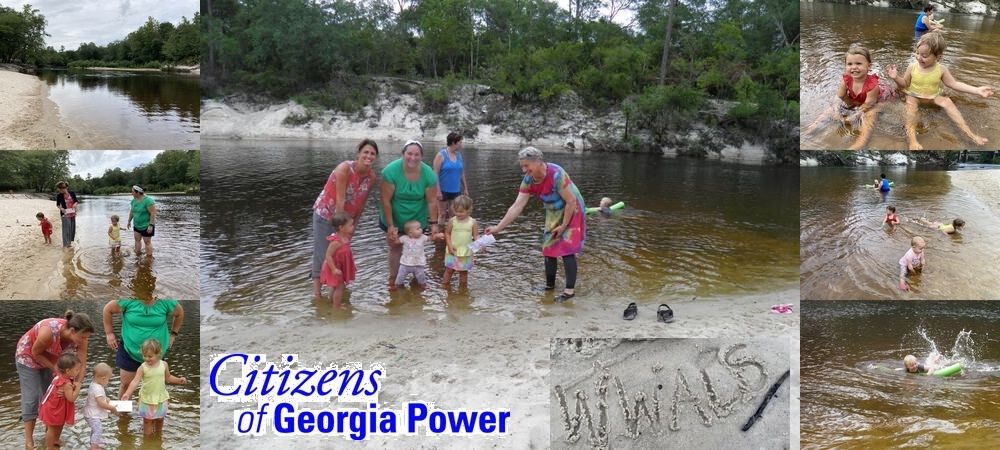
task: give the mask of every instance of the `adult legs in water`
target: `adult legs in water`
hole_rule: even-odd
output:
[[[575,284],[577,276],[577,263],[575,255],[566,255],[562,257],[564,266],[566,283],[562,297],[569,298],[575,294]],[[554,287],[557,268],[557,257],[545,257],[545,265],[546,287]]]

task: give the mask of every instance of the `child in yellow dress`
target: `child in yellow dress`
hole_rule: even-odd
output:
[[[443,280],[444,285],[448,286],[455,271],[459,272],[459,286],[467,285],[469,272],[473,265],[473,251],[469,248],[469,244],[479,237],[478,222],[469,216],[472,210],[472,199],[465,195],[460,195],[451,202],[454,216],[447,224],[445,234],[446,247],[445,264],[445,270]]]

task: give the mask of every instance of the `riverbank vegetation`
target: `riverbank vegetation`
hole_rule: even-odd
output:
[[[36,192],[54,192],[56,182],[62,180],[68,181],[73,191],[83,194],[105,195],[130,192],[133,184],[144,186],[149,192],[185,192],[194,194],[200,192],[200,152],[196,150],[169,150],[159,153],[152,162],[127,170],[119,168],[109,169],[102,175],[95,177],[88,173],[85,178],[78,175],[70,176],[70,168],[69,151],[0,151],[0,190],[15,190],[30,189]]]
[[[962,0],[935,0],[933,3],[944,8],[950,12],[961,13],[981,13],[990,16],[995,16],[1000,14],[1000,0],[978,0],[974,1]],[[838,3],[860,5],[879,5],[887,3],[889,7],[916,10],[922,10],[929,2],[921,0],[876,0],[815,0],[819,2],[830,3]],[[985,12],[977,7],[977,3],[985,7]]]
[[[996,151],[916,151],[912,152],[890,151],[808,151],[801,154],[803,159],[813,160],[811,164],[802,165],[839,166],[869,165],[873,164],[886,165],[896,165],[914,163],[919,165],[948,166],[959,164],[980,164],[985,165],[1000,164],[1000,152]]]
[[[195,65],[199,63],[200,53],[200,15],[196,12],[190,21],[185,17],[176,25],[169,22],[159,22],[151,17],[142,26],[128,34],[125,39],[100,46],[92,42],[81,44],[76,50],[56,49],[45,45],[46,28],[47,23],[43,12],[26,5],[20,11],[0,5],[0,62],[25,64],[40,67],[77,67],[153,68],[158,69],[182,65]]]
[[[656,147],[674,143],[699,128],[766,145],[779,154],[798,152],[799,36],[798,3],[775,0],[571,0],[566,11],[553,1],[533,0],[312,1],[308,0],[263,1],[207,0],[204,14],[203,93],[211,97],[255,92],[257,102],[295,101],[310,107],[349,112],[360,110],[373,98],[373,77],[392,77],[433,81],[432,88],[420,94],[428,114],[443,110],[454,90],[469,84],[485,85],[504,96],[512,107],[537,104],[541,110],[561,107],[567,95],[582,99],[584,108],[624,114],[624,134],[605,137],[635,148],[644,145],[639,137],[648,137]]]

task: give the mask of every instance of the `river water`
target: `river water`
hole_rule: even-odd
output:
[[[83,299],[104,300],[114,298],[134,298],[199,299],[198,253],[200,230],[200,196],[150,195],[156,200],[157,212],[156,236],[152,238],[154,258],[148,262],[144,255],[137,257],[134,253],[133,231],[126,229],[132,196],[85,196],[80,199],[76,223],[76,240],[73,251],[64,254],[62,265],[65,287],[61,294],[62,299]],[[118,215],[120,219],[122,246],[119,255],[111,255],[107,235],[111,215]],[[59,237],[54,235],[54,242],[59,243]]]
[[[881,78],[890,81],[885,74],[886,65],[893,64],[899,67],[901,77],[913,58],[914,42],[914,24],[920,11],[814,2],[801,2],[802,42],[800,60],[801,65],[800,120],[804,127],[810,124],[832,103],[845,69],[845,53],[852,43],[862,43],[872,52],[873,68]],[[945,20],[944,37],[947,43],[941,63],[949,69],[956,80],[975,87],[986,85],[1000,89],[1000,74],[994,69],[1000,65],[1000,49],[994,44],[1000,41],[1000,23],[996,18],[938,12],[936,18]],[[956,92],[946,88],[944,94],[952,99],[974,133],[990,140],[982,149],[1000,149],[1000,128],[995,119],[1000,113],[1000,103],[996,96],[986,99],[975,95]],[[919,107],[917,137],[925,150],[976,149],[941,108],[931,105]],[[866,148],[888,150],[906,150],[904,101],[895,101],[877,116],[875,131]],[[802,150],[840,150],[849,148],[855,141],[860,129],[855,126],[846,127],[833,120],[826,122],[814,132],[801,138]]]
[[[89,448],[90,428],[83,420],[81,411],[91,379],[94,363],[103,362],[113,367],[114,373],[106,390],[110,398],[118,393],[120,379],[114,361],[115,355],[106,344],[101,312],[108,301],[4,301],[4,320],[0,321],[0,345],[3,355],[0,359],[0,398],[0,416],[6,418],[0,425],[0,440],[2,448],[23,448],[24,431],[20,416],[20,389],[13,356],[17,342],[23,334],[43,318],[62,317],[67,308],[91,316],[95,330],[88,343],[88,365],[82,392],[77,402],[76,425],[64,427],[61,437],[70,449]],[[181,301],[185,316],[180,335],[166,357],[172,375],[187,378],[188,385],[166,385],[170,396],[170,408],[167,414],[162,438],[143,439],[142,420],[137,414],[125,415],[118,419],[112,417],[103,421],[103,439],[108,448],[135,449],[191,449],[200,447],[199,351],[200,347],[199,331],[200,317],[197,301]],[[34,435],[37,448],[44,448],[45,425],[38,421]],[[115,334],[120,334],[121,316],[115,314],[113,324]]]
[[[937,169],[919,169],[903,167],[863,167],[849,168],[820,167],[801,169],[801,298],[806,299],[872,300],[887,299],[989,300],[997,299],[1000,265],[996,264],[1000,222],[979,199],[952,185],[948,171]],[[927,267],[921,274],[907,277],[910,292],[901,291],[898,285],[898,262],[910,247],[911,238],[918,235],[925,239]],[[949,222],[958,216],[966,221],[965,229],[951,236],[912,221],[920,217],[939,222]],[[872,184],[882,171],[895,184],[887,197],[861,185]],[[901,220],[895,231],[880,225],[886,213],[886,205],[894,205]]]
[[[58,105],[60,114],[64,121],[75,128],[82,139],[94,149],[200,149],[200,77],[156,72],[140,72],[117,70],[87,70],[83,71],[42,71],[38,76],[48,85],[50,98]]]
[[[802,305],[801,340],[801,445],[803,449],[858,449],[915,447],[932,448],[993,448],[1000,436],[1000,337],[995,332],[1000,316],[1000,302],[806,302]],[[963,372],[947,377],[923,376],[882,369],[900,367],[904,356],[911,353],[921,361],[935,349],[943,355],[942,362],[961,361]]]
[[[621,297],[652,306],[667,300],[779,291],[798,276],[798,169],[779,169],[645,155],[547,153],[547,159],[564,167],[575,181],[589,206],[595,206],[604,195],[628,205],[617,218],[589,217],[587,244],[581,253],[576,308],[620,308]],[[203,315],[264,315],[280,320],[314,314],[309,270],[311,206],[332,169],[342,160],[353,159],[354,142],[289,141],[271,142],[205,141],[202,154],[203,187],[201,267]],[[539,317],[551,303],[554,295],[533,290],[544,282],[539,236],[544,214],[534,199],[520,219],[507,228],[471,272],[469,289],[442,290],[443,252],[439,247],[427,258],[431,289],[422,293],[403,290],[390,294],[386,288],[386,246],[383,233],[377,227],[377,193],[370,198],[352,245],[359,274],[349,288],[348,300],[355,313],[428,315],[457,311],[494,314],[515,318]],[[464,155],[474,208],[472,214],[484,226],[496,224],[514,199],[521,178],[514,149],[465,148]],[[378,169],[399,157],[400,143],[383,143]],[[431,162],[432,152],[426,151],[425,162]],[[562,286],[562,269],[556,283]]]

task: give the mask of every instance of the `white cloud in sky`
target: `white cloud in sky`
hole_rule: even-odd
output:
[[[93,42],[102,47],[111,42],[124,39],[128,34],[142,26],[151,16],[158,22],[179,23],[182,17],[192,20],[195,13],[200,11],[200,4],[194,0],[121,0],[117,1],[101,0],[2,0],[1,5],[21,11],[23,5],[28,4],[46,18],[47,23],[46,32],[51,36],[46,38],[46,45],[59,50],[62,45],[67,50],[74,50],[84,43]]]
[[[124,171],[130,170],[141,164],[147,164],[153,161],[162,150],[75,150],[70,152],[70,169],[71,175],[79,175],[86,180],[88,172],[91,177],[101,177],[107,169],[120,168]]]

